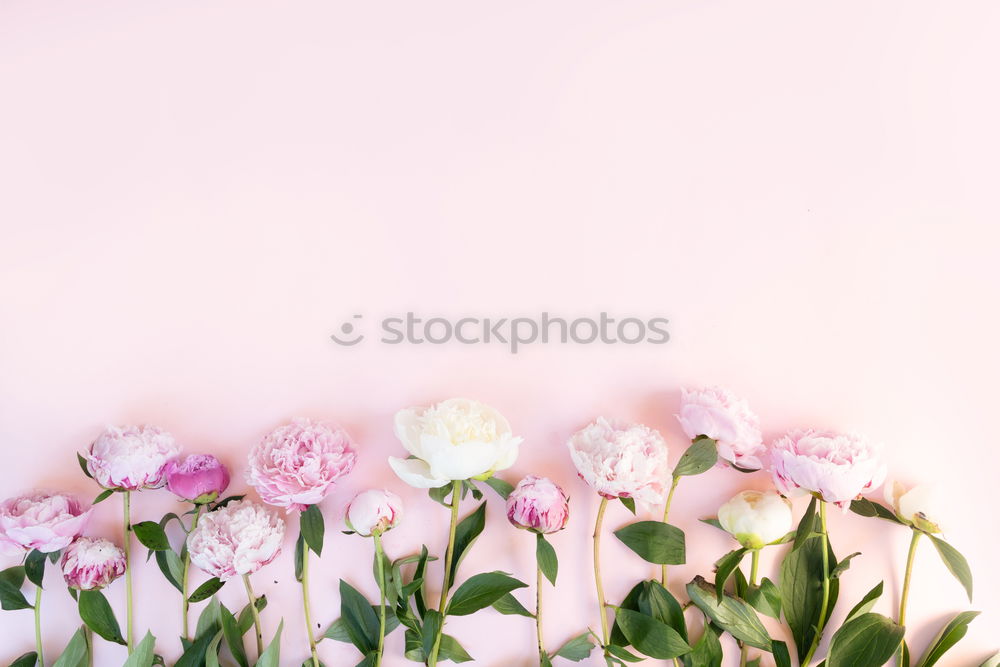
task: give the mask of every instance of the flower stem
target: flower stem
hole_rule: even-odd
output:
[[[87,663],[88,667],[94,667],[94,657],[93,653],[94,647],[94,634],[90,627],[85,625],[84,631],[87,649]]]
[[[668,521],[670,509],[674,494],[680,480],[680,476],[674,476],[672,482],[665,504],[662,522],[666,524]],[[661,583],[664,588],[666,588],[668,581],[668,577],[667,573],[668,567],[665,563],[661,567]]]
[[[255,629],[257,653],[258,659],[263,650],[263,646],[262,633],[259,612],[256,605],[256,600],[248,574],[242,576],[249,601]]]
[[[537,645],[539,654],[540,664],[544,665],[547,657],[547,653],[544,647],[542,623],[542,599],[543,575],[540,563],[537,562],[537,549],[536,551],[536,568],[537,572],[536,595],[536,623]],[[538,539],[544,539],[539,533]]]
[[[598,510],[593,537],[594,550],[593,550],[595,582],[599,606],[600,619],[602,631],[602,642],[605,647],[610,643],[606,610],[606,601],[603,586],[600,567],[600,553],[601,531],[604,517],[608,502],[608,499],[602,497]]]
[[[42,636],[41,625],[41,612],[42,590],[41,586],[37,586],[36,589],[34,609],[35,637],[37,657],[37,662],[40,667],[44,667]]]
[[[448,542],[444,567],[443,582],[438,609],[441,619],[427,663],[429,667],[436,667],[443,632],[444,620],[448,595],[451,583],[451,571],[454,554],[454,547],[458,517],[458,511],[461,492],[462,482],[458,480],[452,482],[451,501],[451,517]]]
[[[897,621],[898,625],[905,628],[906,618],[906,612],[910,589],[911,578],[915,557],[917,545],[921,535],[920,531],[913,529],[906,562],[903,585],[900,601],[899,611]],[[908,665],[904,665],[902,656],[903,652],[903,644],[901,643],[897,655],[897,664],[901,667],[909,667]]]
[[[822,586],[822,596],[820,610],[815,633],[809,650],[801,664],[808,665],[820,643],[825,626],[828,609],[830,592],[829,538],[827,529],[826,510],[826,504],[822,499],[819,503],[819,512],[821,528],[820,535],[822,554],[823,575]]]
[[[756,586],[759,562],[759,549],[753,549],[751,553],[751,570],[748,585],[750,587]],[[748,647],[746,643],[741,643],[740,667],[745,667],[747,663],[748,651]]]
[[[380,667],[382,661],[386,623],[386,600],[385,587],[384,554],[381,539],[381,535],[377,532],[373,532],[373,537],[375,545],[377,569],[378,569],[378,580],[380,592],[379,619],[379,635],[375,663],[375,667]]]
[[[123,549],[125,556],[126,620],[126,636],[128,655],[132,654],[134,646],[133,635],[133,608],[131,542],[132,537],[131,520],[131,491],[125,490],[123,494],[123,509],[124,531]]]
[[[185,547],[184,550],[183,570],[182,579],[182,616],[183,634],[184,638],[190,640],[189,623],[189,617],[188,587],[190,564],[190,555]],[[193,517],[189,534],[197,527],[201,511],[201,505],[195,505],[195,513]]]
[[[312,667],[320,667],[315,638],[312,625],[308,578],[309,576],[309,548],[306,544],[303,550],[302,577],[301,583],[303,596],[302,594],[305,621],[307,636],[309,641]]]

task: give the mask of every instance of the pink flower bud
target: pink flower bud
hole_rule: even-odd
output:
[[[67,547],[62,556],[61,565],[66,584],[71,588],[79,590],[94,590],[103,588],[125,573],[126,561],[124,551],[108,540],[99,538],[80,537]]]
[[[168,463],[166,469],[167,487],[169,491],[183,500],[199,504],[214,502],[228,487],[231,478],[227,469],[216,457],[210,455],[190,455],[182,459],[175,459]]]
[[[101,486],[107,489],[139,490],[145,488],[160,488],[165,482],[165,468],[167,463],[179,453],[179,448],[170,434],[155,426],[125,426],[121,427],[108,427],[93,443],[86,457],[88,471]]]
[[[59,493],[53,494],[36,492],[7,500],[0,507],[0,530],[5,536],[7,540],[27,550],[36,550],[46,553],[58,551],[68,546],[83,530],[89,518],[90,510],[84,510],[75,497]]]
[[[402,501],[397,495],[386,490],[377,490],[373,489],[358,494],[347,507],[345,520],[348,527],[360,535],[366,537],[376,534],[380,534],[395,527],[401,519],[402,513]]]
[[[559,486],[547,478],[528,475],[520,481],[508,497],[506,506],[509,521],[517,527],[544,534],[560,531],[565,527],[568,519],[568,498]]]

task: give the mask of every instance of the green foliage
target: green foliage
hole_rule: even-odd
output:
[[[685,540],[683,531],[677,527],[657,521],[640,521],[628,525],[614,532],[617,538],[646,561],[655,564],[677,565],[685,563]]]
[[[699,576],[687,585],[687,591],[691,601],[717,625],[737,639],[751,646],[768,651],[772,649],[771,640],[766,630],[751,606],[745,602],[727,594],[723,598],[721,602],[717,599],[714,585],[709,583]]]
[[[95,590],[80,591],[78,597],[78,609],[81,620],[95,633],[108,641],[124,645],[126,642],[122,635],[119,624],[108,601],[101,591]]]
[[[537,534],[536,541],[536,558],[537,564],[546,578],[555,586],[558,572],[558,560],[555,550],[542,534]]]
[[[889,661],[902,642],[904,630],[890,619],[882,615],[869,612],[858,616],[843,625],[832,637],[829,655],[825,667],[879,667]]]
[[[317,556],[321,555],[323,546],[325,530],[325,524],[323,515],[318,505],[314,505],[307,506],[307,509],[300,514],[300,530],[305,543]]]
[[[917,667],[930,667],[938,662],[942,656],[962,639],[967,633],[969,624],[981,613],[977,611],[966,611],[958,614],[947,623],[931,643],[926,652],[917,665]]]
[[[698,436],[680,458],[673,470],[673,477],[698,475],[710,469],[716,464],[718,457],[716,441],[705,436]]]

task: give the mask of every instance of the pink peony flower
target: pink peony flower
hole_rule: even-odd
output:
[[[37,492],[6,500],[0,507],[0,530],[8,540],[27,550],[36,550],[46,553],[56,552],[68,546],[83,530],[89,518],[90,510],[84,511],[79,502],[72,496],[65,494]]]
[[[568,498],[559,486],[547,478],[529,475],[519,482],[508,497],[506,503],[508,519],[514,526],[544,534],[560,531],[565,527],[568,519]]]
[[[222,580],[253,573],[273,560],[280,552],[285,530],[284,521],[273,511],[260,504],[245,500],[232,502],[217,510],[205,513],[194,530],[188,536],[187,545],[192,563],[207,573]]]
[[[709,388],[698,390],[682,389],[681,408],[677,417],[686,435],[693,440],[701,435],[714,439],[717,443],[720,458],[742,469],[755,470],[762,468],[761,458],[765,451],[758,417],[751,411],[747,402],[727,390],[719,388]]]
[[[581,477],[604,498],[632,498],[639,502],[653,505],[661,503],[664,498],[666,482],[670,475],[667,445],[658,432],[643,425],[610,421],[602,417],[573,435],[568,442],[571,457]]]
[[[124,574],[126,567],[126,558],[123,550],[108,540],[100,538],[80,537],[67,547],[62,556],[61,565],[66,584],[71,588],[79,590],[94,590],[103,588]]]
[[[227,469],[216,457],[209,455],[190,455],[185,458],[174,459],[167,464],[166,473],[166,484],[169,491],[183,500],[195,503],[202,504],[214,502],[228,487],[231,478]]]
[[[886,468],[880,459],[880,449],[859,436],[807,429],[793,431],[774,442],[771,448],[771,471],[775,486],[785,495],[807,492],[818,494],[821,499],[846,509],[851,501],[881,484],[886,476]]]
[[[292,423],[279,427],[266,436],[249,454],[248,483],[255,487],[264,502],[292,510],[304,511],[309,505],[317,504],[325,498],[339,479],[349,473],[355,465],[357,457],[353,443],[346,431],[338,427],[334,428],[305,419],[296,419]]]
[[[360,535],[367,537],[376,533],[380,534],[395,527],[402,518],[402,502],[398,495],[386,490],[379,490],[373,489],[358,494],[347,507],[345,520],[348,527]]]
[[[129,426],[119,427],[109,426],[91,446],[86,458],[88,471],[102,487],[110,489],[136,490],[162,487],[166,480],[165,465],[179,453],[179,448],[170,434],[155,426]]]

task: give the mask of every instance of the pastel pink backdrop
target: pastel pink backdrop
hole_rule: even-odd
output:
[[[673,417],[681,385],[720,383],[748,397],[770,436],[806,424],[858,430],[886,443],[892,473],[907,481],[939,481],[951,488],[948,538],[970,558],[980,617],[945,665],[977,665],[996,648],[1000,615],[996,505],[997,249],[999,5],[989,2],[571,2],[526,3],[39,2],[8,0],[0,5],[0,293],[0,435],[4,497],[39,486],[95,494],[73,460],[106,423],[152,422],[171,430],[189,452],[215,452],[234,469],[233,491],[243,491],[245,453],[268,429],[296,415],[340,421],[362,445],[359,467],[322,506],[332,529],[355,491],[384,485],[405,497],[407,521],[385,539],[391,556],[411,554],[424,542],[441,554],[448,513],[394,478],[384,459],[402,451],[390,428],[395,409],[456,395],[478,397],[503,411],[526,442],[508,481],[530,472],[551,475],[573,495],[569,528],[552,539],[562,559],[558,590],[547,589],[547,639],[552,648],[597,621],[588,550],[597,500],[575,476],[563,445],[566,435],[599,413],[641,420],[664,431],[675,459],[686,445]],[[602,311],[671,318],[668,346],[532,346],[516,356],[490,346],[334,346],[326,337],[355,312],[374,318],[407,310],[446,315],[593,314]],[[876,610],[893,613],[907,532],[838,513],[830,521],[838,552],[863,551],[847,574],[835,621],[882,576],[888,587]],[[733,545],[698,521],[741,487],[766,487],[767,478],[718,470],[680,486],[673,515],[688,533],[690,565],[674,568],[674,590]],[[533,664],[533,627],[528,619],[487,612],[449,621],[449,629],[484,666]],[[330,530],[328,552],[314,568],[315,619],[324,627],[338,615],[337,581],[341,576],[374,597],[369,541]],[[918,654],[945,618],[970,605],[926,543],[917,558],[909,635]],[[285,618],[284,663],[297,665],[307,654],[291,560],[292,524],[284,555],[255,578],[272,602],[264,615],[266,636]],[[461,569],[463,575],[496,568],[532,577],[532,536],[511,529],[491,497],[488,530]],[[180,601],[153,565],[138,565],[138,628],[152,627],[168,657],[176,657]],[[71,601],[51,571],[45,603],[46,650],[54,657],[77,625]],[[605,549],[607,586],[612,601],[652,570],[609,538]],[[32,647],[30,612],[3,612],[3,660]],[[134,506],[137,519],[179,508],[166,491],[141,494]],[[120,506],[112,500],[96,509],[92,534],[115,535]],[[326,640],[319,651],[329,665],[354,664],[354,648]],[[120,665],[124,652],[101,642],[96,664]],[[387,665],[401,665],[402,632],[389,638]],[[226,605],[242,604],[239,585],[220,592]],[[608,529],[631,519],[615,506]],[[768,575],[778,549],[763,556]],[[109,591],[121,610],[122,586]]]

